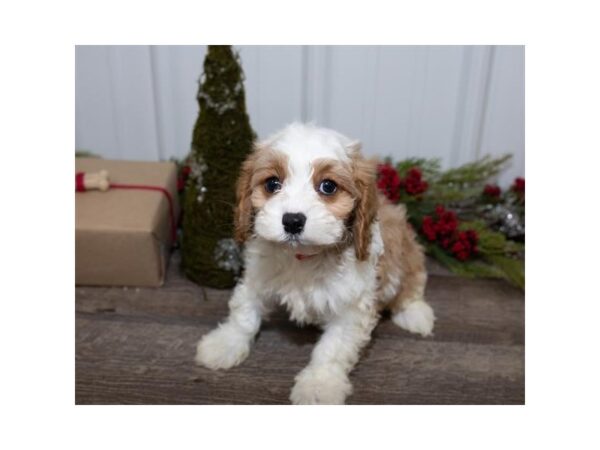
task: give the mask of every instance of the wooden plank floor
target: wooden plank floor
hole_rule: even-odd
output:
[[[242,365],[228,371],[213,371],[195,366],[193,360],[197,340],[226,316],[229,292],[202,288],[188,281],[180,274],[178,255],[174,254],[165,287],[156,289],[76,287],[76,404],[287,404],[294,377],[308,362],[312,348],[319,337],[319,330],[310,327],[300,328],[288,321],[283,311],[277,311],[269,322],[264,323],[250,356]],[[427,297],[437,315],[435,336],[425,339],[414,336],[398,328],[387,318],[382,319],[356,368],[350,376],[355,389],[348,404],[524,404],[524,294],[500,280],[469,280],[449,276],[433,268],[427,288]]]

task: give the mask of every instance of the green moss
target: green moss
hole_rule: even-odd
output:
[[[185,274],[199,284],[219,288],[230,288],[235,282],[235,272],[219,268],[214,257],[217,243],[223,239],[231,238],[233,234],[233,209],[235,201],[235,185],[241,164],[250,151],[255,137],[246,111],[243,75],[238,56],[232,51],[231,46],[209,46],[204,63],[204,73],[197,96],[200,110],[194,129],[190,159],[199,166],[206,165],[201,177],[201,185],[206,189],[200,202],[199,184],[190,179],[184,200],[183,236],[182,247],[182,263]]]

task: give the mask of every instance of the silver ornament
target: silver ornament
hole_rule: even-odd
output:
[[[241,248],[233,238],[225,238],[218,241],[214,253],[214,259],[218,267],[224,270],[233,272],[236,276],[240,273],[242,266],[242,259]]]
[[[525,223],[515,208],[511,205],[495,204],[497,205],[488,205],[484,213],[484,217],[491,227],[507,236],[509,239],[519,239],[524,237],[525,233]]]

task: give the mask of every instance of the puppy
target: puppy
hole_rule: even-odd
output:
[[[235,238],[244,245],[245,274],[235,288],[229,304],[230,314],[226,321],[199,341],[195,362],[211,369],[226,369],[241,363],[247,356],[262,319],[275,304],[285,305],[292,319],[300,324],[316,324],[325,330],[313,351],[310,362],[297,376],[289,399],[295,404],[342,404],[353,389],[347,375],[358,361],[360,351],[367,343],[383,309],[390,308],[393,322],[405,330],[427,336],[431,334],[435,318],[432,309],[423,299],[427,276],[424,263],[424,255],[406,218],[404,207],[390,204],[376,192],[376,165],[360,155],[360,144],[332,130],[301,124],[292,124],[257,145],[242,167],[237,186],[237,206],[235,210]]]

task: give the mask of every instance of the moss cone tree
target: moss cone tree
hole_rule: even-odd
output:
[[[191,172],[184,199],[182,254],[182,264],[186,276],[202,285],[219,288],[232,287],[241,268],[241,262],[237,246],[233,240],[233,209],[235,201],[235,185],[241,164],[251,150],[255,135],[251,127],[246,109],[243,82],[243,72],[237,55],[232,50],[231,46],[209,46],[204,63],[204,73],[200,83],[197,98],[200,110],[193,132],[192,146],[189,162]]]

